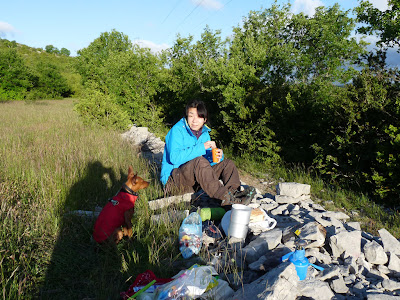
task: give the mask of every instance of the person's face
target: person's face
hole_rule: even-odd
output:
[[[206,121],[206,119],[198,116],[197,109],[198,108],[189,108],[188,111],[188,115],[187,119],[189,126],[192,130],[198,131],[202,128]]]

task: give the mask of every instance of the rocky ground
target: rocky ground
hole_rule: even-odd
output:
[[[343,299],[400,299],[400,242],[383,228],[378,231],[379,235],[375,236],[362,230],[358,222],[351,222],[349,216],[342,212],[328,211],[320,204],[313,201],[310,196],[310,186],[302,183],[266,182],[240,171],[242,183],[257,187],[257,195],[249,206],[254,210],[262,210],[277,223],[274,228],[265,228],[258,222],[250,223],[247,237],[242,239],[224,237],[224,232],[219,224],[222,237],[212,237],[203,232],[203,247],[205,255],[201,257],[193,257],[194,261],[214,266],[219,275],[224,290],[213,296],[217,299]],[[144,129],[132,128],[124,137],[129,139],[136,138],[144,156],[158,162],[163,150],[163,143],[152,137]],[[158,199],[152,204],[168,205],[173,199]],[[204,194],[198,205],[203,206],[211,203]],[[180,201],[193,202],[193,195],[184,195]],[[174,217],[180,220],[186,215],[179,211]],[[306,267],[306,277],[302,279],[299,272]],[[195,262],[188,259],[187,264]],[[160,217],[155,222],[164,219]],[[139,131],[145,134],[138,135]]]

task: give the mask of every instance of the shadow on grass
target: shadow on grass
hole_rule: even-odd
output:
[[[40,293],[40,299],[120,299],[119,293],[126,290],[129,285],[126,281],[130,278],[129,272],[142,261],[148,261],[149,251],[147,246],[139,242],[134,238],[130,241],[124,240],[116,246],[99,246],[91,238],[95,218],[78,216],[64,212],[75,210],[93,210],[97,206],[103,207],[107,202],[119,189],[127,174],[122,172],[118,178],[111,169],[104,167],[99,161],[88,164],[85,174],[80,181],[71,187],[62,210],[63,215],[59,229],[59,235],[54,247],[46,274],[45,281]],[[147,266],[143,266],[137,270],[143,272]]]

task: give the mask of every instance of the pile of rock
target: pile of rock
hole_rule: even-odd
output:
[[[153,133],[149,132],[147,127],[138,127],[134,124],[129,130],[121,135],[123,139],[137,146],[140,150],[141,155],[151,163],[154,163],[157,167],[161,167],[162,158],[165,144],[160,138],[156,137]]]
[[[310,199],[310,185],[296,183],[279,183],[276,188],[276,195],[264,196],[259,192],[251,204],[251,208],[261,208],[277,221],[276,227],[271,230],[250,232],[245,240],[232,239],[220,241],[203,235],[205,245],[209,250],[209,260],[220,272],[221,279],[226,279],[236,291],[233,299],[348,299],[391,299],[400,298],[400,242],[385,229],[381,229],[378,236],[362,231],[359,222],[349,222],[350,217],[342,212],[326,211],[323,206]],[[143,156],[157,165],[161,164],[164,143],[149,132],[147,128],[133,126],[130,130],[122,135],[124,139],[134,143],[141,148]],[[294,251],[296,238],[307,241],[305,253],[310,262],[324,268],[323,273],[310,266],[306,280],[299,281],[294,264],[280,261],[283,255]],[[214,207],[215,203],[207,203],[207,195],[199,194],[188,198],[204,207]],[[154,203],[157,208],[173,203],[175,199],[158,199]],[[179,214],[178,219],[184,218],[185,214]],[[215,259],[219,253],[221,259]],[[300,232],[297,237],[294,232]]]
[[[277,193],[275,197],[265,198],[260,195],[250,205],[254,208],[261,207],[277,220],[277,225],[274,229],[260,233],[251,233],[245,241],[230,241],[227,249],[240,267],[244,270],[243,286],[236,286],[237,290],[232,299],[302,299],[300,297],[316,299],[383,299],[400,298],[400,259],[400,242],[385,229],[379,230],[379,238],[361,230],[359,222],[348,222],[349,216],[342,212],[327,211],[320,205],[312,201],[310,197],[310,185],[295,183],[279,183],[276,189]],[[310,262],[324,268],[323,272],[317,270],[310,266],[306,280],[300,281],[293,264],[289,262],[281,262],[281,257],[290,252],[294,251],[295,242],[298,237],[306,241],[306,255]],[[224,276],[235,286],[233,276],[229,274]],[[295,231],[300,233],[297,237]]]

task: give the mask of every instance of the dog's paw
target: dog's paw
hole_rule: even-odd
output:
[[[129,237],[130,239],[132,237],[133,233],[132,228],[126,229],[124,227],[124,235]]]

